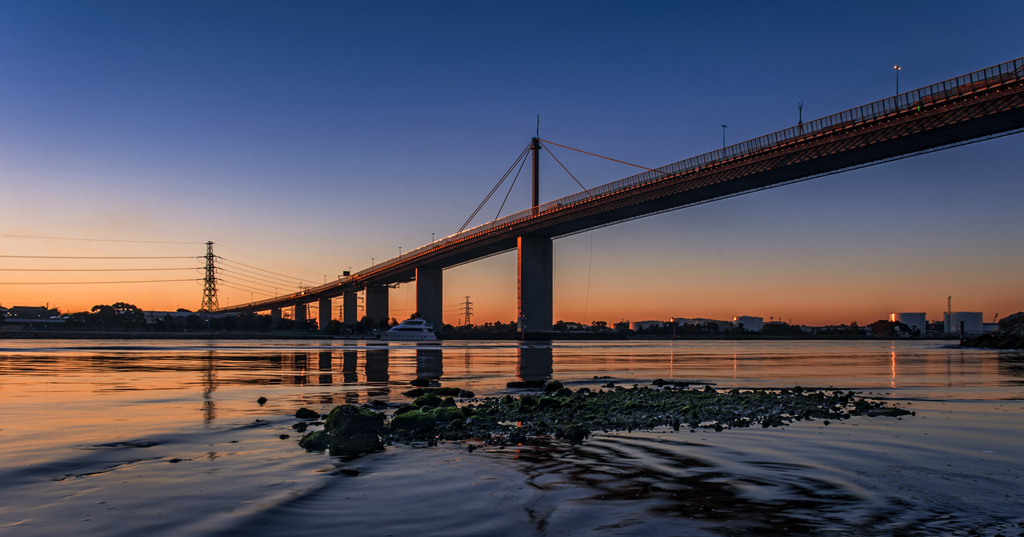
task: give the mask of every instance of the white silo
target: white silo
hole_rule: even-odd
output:
[[[892,313],[890,316],[890,322],[898,322],[906,325],[913,330],[915,329],[920,330],[921,335],[925,333],[927,329],[926,314],[919,312],[906,312],[902,313]]]

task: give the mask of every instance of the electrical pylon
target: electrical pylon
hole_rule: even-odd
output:
[[[213,242],[211,241],[206,243],[207,247],[204,282],[204,288],[202,305],[200,311],[212,312],[218,308],[218,303],[216,285],[216,276],[214,260],[214,255],[212,250]]]
[[[466,300],[464,304],[465,307],[464,312],[465,319],[464,326],[469,326],[471,323],[472,308],[472,304],[469,299],[471,298],[468,296],[465,296]]]

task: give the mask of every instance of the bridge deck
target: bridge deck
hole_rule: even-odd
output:
[[[338,296],[347,290],[414,280],[416,267],[447,268],[516,248],[517,237],[527,235],[560,237],[619,222],[892,159],[1024,129],[1024,57],[1009,62],[849,110],[617,181],[496,220],[439,240],[326,285],[295,294],[218,310],[222,312],[258,311],[308,302],[316,299]]]

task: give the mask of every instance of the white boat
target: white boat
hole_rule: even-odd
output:
[[[403,321],[380,335],[380,340],[401,341],[436,341],[437,339],[431,324],[420,318],[416,318]]]

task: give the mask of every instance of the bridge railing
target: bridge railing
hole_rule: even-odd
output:
[[[538,215],[557,210],[593,199],[645,185],[673,176],[699,170],[708,166],[747,156],[867,122],[910,111],[918,111],[946,100],[1010,82],[1024,79],[1024,57],[1017,59],[838,113],[648,171],[543,204],[469,229],[412,250],[398,257],[384,261],[356,274],[364,275],[386,268],[418,254],[481,234],[520,222]]]

